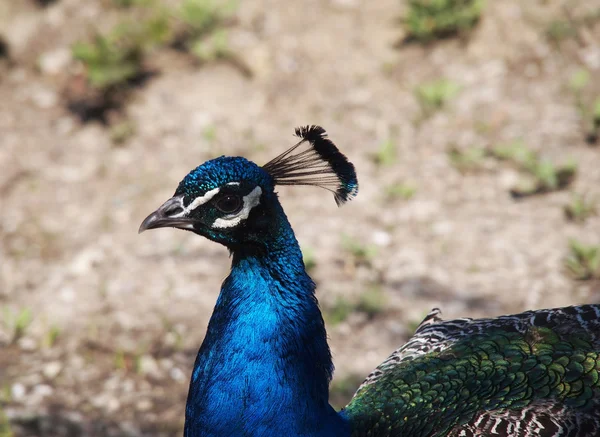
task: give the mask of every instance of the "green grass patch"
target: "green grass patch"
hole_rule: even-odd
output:
[[[400,182],[387,186],[385,189],[385,195],[386,199],[391,200],[401,199],[402,200],[408,200],[412,199],[415,195],[417,191],[416,186],[410,183],[406,182]]]
[[[491,149],[491,155],[498,159],[508,161],[515,165],[523,172],[524,176],[517,186],[511,189],[511,195],[516,198],[546,193],[567,188],[573,181],[577,173],[577,163],[570,161],[560,165],[556,165],[548,161],[540,159],[537,153],[529,148],[523,141],[514,141],[513,142],[499,145]]]
[[[92,87],[100,90],[104,90],[125,85],[130,81],[140,77],[145,72],[144,59],[149,50],[167,43],[171,37],[171,30],[169,26],[169,14],[165,11],[161,10],[140,21],[132,20],[123,21],[107,34],[96,34],[92,42],[78,42],[73,45],[72,52],[74,59],[81,61],[86,68],[87,79]]]
[[[132,120],[127,119],[113,125],[110,129],[110,136],[112,143],[116,146],[122,146],[131,138],[135,135],[136,131],[136,127]]]
[[[3,410],[0,405],[0,437],[13,437],[14,435],[12,431],[10,423]]]
[[[345,253],[349,255],[355,265],[370,265],[377,252],[376,246],[371,244],[365,244],[353,237],[348,235],[342,235],[342,247]]]
[[[483,166],[485,159],[488,155],[487,149],[480,147],[474,147],[476,146],[463,149],[461,149],[454,147],[450,148],[447,153],[451,164],[461,173],[465,173],[479,170]]]
[[[302,248],[303,261],[305,266],[306,271],[310,274],[316,267],[317,263],[315,253],[313,248],[306,246]]]
[[[389,166],[393,165],[396,161],[397,155],[396,149],[396,145],[391,139],[387,139],[381,143],[376,151],[373,156],[373,161],[377,164],[383,166]]]
[[[356,304],[356,311],[366,314],[369,319],[371,319],[384,312],[387,301],[387,297],[381,288],[376,286],[371,286],[359,296],[358,302]]]
[[[457,96],[461,88],[460,85],[455,82],[445,78],[441,78],[436,80],[420,84],[415,88],[414,92],[423,112],[427,116],[443,108],[452,99]]]
[[[596,144],[600,135],[600,95],[595,94],[591,88],[592,83],[591,78],[591,73],[585,69],[579,69],[573,73],[568,82],[568,86],[574,97],[576,108],[581,120],[582,127],[586,141],[591,144]]]
[[[46,348],[50,348],[54,347],[54,346],[58,340],[61,334],[61,331],[59,327],[55,325],[52,325],[44,335],[43,344]]]
[[[188,53],[202,62],[208,62],[223,58],[234,57],[228,47],[228,39],[224,27],[230,23],[235,10],[235,3],[209,0],[183,0],[179,7],[168,7],[156,0],[113,0],[114,4],[123,9],[121,13],[124,17],[119,24],[107,33],[97,32],[91,41],[79,41],[72,46],[72,57],[84,65],[86,90],[78,90],[70,100],[69,106],[74,112],[80,113],[83,120],[99,118],[106,122],[104,115],[108,110],[119,108],[123,103],[128,89],[141,83],[154,72],[149,64],[150,55],[157,49],[175,48]],[[238,61],[235,65],[242,68]]]
[[[370,320],[385,312],[385,308],[387,303],[387,297],[381,288],[375,285],[369,287],[357,297],[350,299],[342,296],[338,296],[333,304],[323,306],[323,317],[328,324],[335,326],[347,320],[350,315],[354,313],[362,313]]]
[[[565,260],[565,266],[575,279],[582,280],[595,280],[600,279],[600,246],[594,245],[589,245],[573,239],[569,243],[569,254]]]
[[[183,25],[180,28],[175,42],[176,46],[189,52],[202,62],[208,62],[220,59],[231,57],[232,55],[228,45],[228,36],[224,26],[232,19],[238,4],[232,0],[227,2],[210,0],[185,0],[176,14]]]
[[[407,14],[403,21],[407,32],[406,41],[430,42],[439,39],[468,34],[480,20],[485,4],[485,0],[409,0]]]
[[[569,220],[578,223],[582,223],[588,218],[597,214],[596,202],[589,199],[586,196],[578,194],[574,194],[568,204],[563,207],[565,217]]]
[[[11,342],[14,343],[16,342],[25,335],[33,319],[32,311],[28,308],[24,308],[16,311],[11,309],[8,307],[4,307],[2,312],[3,314],[3,324],[11,334]]]
[[[326,322],[334,326],[344,322],[355,309],[355,304],[344,297],[338,296],[335,301],[332,305],[325,305],[323,309],[323,316]]]

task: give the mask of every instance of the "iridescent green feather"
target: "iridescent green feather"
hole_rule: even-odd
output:
[[[538,402],[547,400],[575,409],[595,408],[600,394],[600,354],[595,348],[593,339],[584,335],[560,335],[548,328],[532,326],[525,334],[494,330],[462,339],[441,352],[427,354],[401,362],[387,371],[374,383],[363,386],[344,411],[353,426],[353,436],[365,436],[446,436],[456,427],[472,421],[477,414],[486,411],[517,410]]]

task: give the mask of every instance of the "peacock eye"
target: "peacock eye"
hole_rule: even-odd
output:
[[[215,203],[216,208],[222,212],[228,214],[236,213],[241,209],[242,205],[242,199],[237,195],[232,194],[228,194],[219,198]]]

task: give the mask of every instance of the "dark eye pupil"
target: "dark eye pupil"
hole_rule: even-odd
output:
[[[236,212],[239,208],[241,204],[240,198],[235,195],[227,195],[218,200],[216,205],[219,210],[225,213],[231,213]]]

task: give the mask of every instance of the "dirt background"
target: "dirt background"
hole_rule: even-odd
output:
[[[563,267],[572,237],[588,244],[600,244],[600,217],[591,217],[582,224],[566,221],[563,208],[576,192],[600,200],[600,149],[586,141],[583,123],[567,84],[574,73],[583,68],[592,74],[586,94],[600,96],[600,29],[597,20],[580,27],[576,35],[554,43],[545,34],[552,21],[600,10],[600,0],[489,1],[482,20],[469,38],[450,39],[429,45],[397,45],[405,34],[400,22],[407,6],[399,0],[322,0],[241,2],[228,33],[230,47],[252,72],[251,78],[226,61],[199,66],[177,53],[157,53],[152,62],[156,75],[130,94],[123,112],[135,124],[135,134],[123,145],[112,144],[109,126],[96,122],[83,123],[65,107],[65,90],[75,66],[70,54],[71,44],[113,24],[115,12],[103,2],[91,0],[58,0],[43,7],[31,0],[0,0],[0,33],[9,47],[10,60],[0,60],[0,422],[0,436],[181,436],[189,376],[222,280],[230,267],[226,249],[177,229],[136,234],[141,220],[171,195],[179,181],[191,168],[219,154],[241,155],[263,164],[294,143],[293,130],[298,125],[320,124],[356,165],[361,186],[358,198],[338,210],[328,192],[310,187],[281,188],[281,199],[302,246],[311,252],[319,298],[325,311],[377,289],[377,303],[373,312],[357,310],[327,327],[336,366],[335,386],[340,406],[361,378],[408,338],[415,325],[431,307],[441,307],[446,318],[495,316],[530,309],[600,301],[598,281],[574,281]],[[477,172],[459,172],[449,159],[447,149],[491,146],[520,138],[545,159],[560,163],[572,158],[579,165],[576,179],[568,189],[515,201],[508,193],[520,176],[514,167],[487,157]],[[460,92],[443,109],[425,117],[413,90],[420,84],[443,76],[460,85]],[[401,182],[417,189],[408,200],[386,197],[386,187]],[[380,165],[372,158],[386,140],[391,142],[397,155],[390,165]],[[31,320],[18,340],[14,342],[15,315],[30,312]],[[346,248],[348,236],[371,254],[362,260]]]

